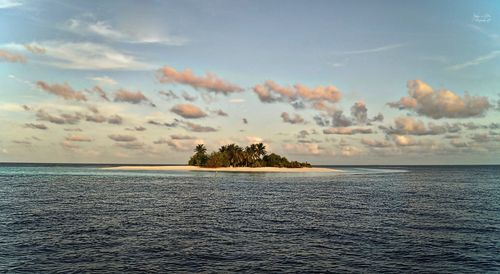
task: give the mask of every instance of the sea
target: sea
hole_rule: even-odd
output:
[[[391,273],[500,273],[500,166],[336,166],[337,173],[239,173],[172,171],[130,171],[104,170],[100,165],[14,164],[0,164],[0,273],[234,273],[361,273],[386,272]]]

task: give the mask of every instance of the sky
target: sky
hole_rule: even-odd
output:
[[[500,3],[496,1],[227,1],[44,1],[0,0],[0,162],[180,164],[187,162],[195,145],[203,142],[210,151],[231,142],[243,146],[262,141],[269,151],[294,159],[319,165],[410,164],[500,164],[500,18]]]

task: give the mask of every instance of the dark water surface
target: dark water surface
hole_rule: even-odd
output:
[[[239,271],[250,272],[451,272],[500,272],[500,166],[438,167],[340,168],[345,172],[336,174],[226,174],[222,173],[106,171],[87,166],[36,166],[0,165],[0,272],[26,272],[35,273],[58,272],[206,272],[219,273]]]

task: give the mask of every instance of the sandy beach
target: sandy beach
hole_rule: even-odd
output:
[[[330,168],[321,168],[317,167],[307,168],[288,168],[266,167],[253,168],[251,167],[230,167],[212,168],[208,168],[193,166],[120,166],[116,167],[108,167],[102,169],[113,170],[141,170],[164,171],[198,171],[221,172],[259,172],[282,173],[298,173],[321,172],[337,172],[338,170]]]

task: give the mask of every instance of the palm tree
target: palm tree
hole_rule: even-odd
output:
[[[200,154],[205,154],[207,151],[206,146],[205,148],[204,144],[199,144],[195,147],[194,151],[195,153]]]
[[[258,157],[257,150],[257,146],[254,144],[251,145],[246,147],[245,150],[246,166],[249,166],[254,163],[257,157]]]
[[[223,146],[218,150],[222,153],[226,154],[230,164],[230,166],[235,166],[236,162],[237,164],[236,154],[238,150],[238,149],[242,149],[240,147],[233,143],[225,146]]]
[[[257,154],[260,159],[261,155],[262,157],[266,155],[267,154],[265,145],[262,143],[258,143],[257,145],[256,143],[256,148]]]

